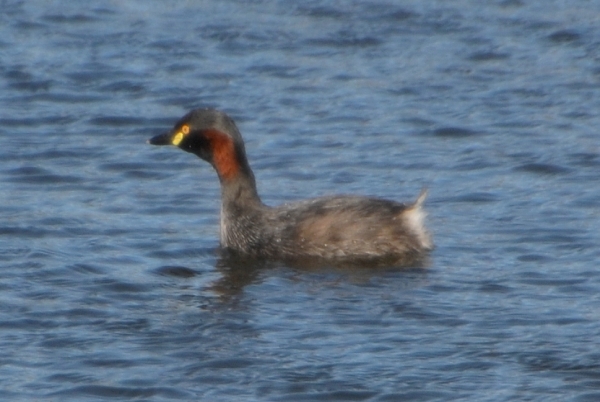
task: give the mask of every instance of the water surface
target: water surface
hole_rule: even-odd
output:
[[[4,2],[0,22],[0,362],[0,397],[5,400],[213,400],[363,400],[368,401],[447,400],[597,400],[600,396],[599,168],[600,82],[598,3],[561,1],[343,2],[321,0],[293,4],[275,1],[131,2]],[[146,139],[170,128],[190,108],[208,106],[225,110],[236,120],[243,134],[262,198],[269,204],[334,193],[357,193],[410,202],[424,185],[429,188],[428,221],[437,246],[425,268],[367,270],[233,264],[218,257],[219,182],[210,167],[190,154],[146,145]]]

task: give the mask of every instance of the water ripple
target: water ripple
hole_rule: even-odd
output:
[[[338,2],[315,0],[300,3],[223,1],[165,3],[137,1],[107,3],[95,0],[87,3],[4,2],[0,32],[0,101],[0,240],[0,358],[1,398],[8,400],[64,399],[223,400],[598,400],[598,352],[600,275],[596,268],[599,257],[598,114],[597,3],[588,1],[585,7],[567,2],[477,1],[435,2]],[[149,147],[147,138],[170,129],[178,118],[193,107],[218,107],[231,114],[242,132],[261,195],[269,204],[334,193],[358,193],[409,201],[424,185],[431,191],[425,206],[437,247],[424,264],[410,269],[291,265],[235,259],[219,251],[219,181],[208,164],[173,147]]]

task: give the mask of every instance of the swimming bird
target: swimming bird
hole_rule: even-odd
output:
[[[217,173],[221,187],[220,240],[221,247],[238,255],[264,259],[285,260],[297,260],[308,259],[333,262],[403,264],[420,260],[433,246],[431,238],[424,225],[425,214],[422,205],[426,197],[426,191],[422,191],[414,203],[405,204],[383,199],[351,195],[328,196],[289,203],[276,207],[267,206],[261,200],[257,191],[255,177],[249,165],[242,137],[234,121],[224,112],[213,109],[194,109],[178,120],[169,132],[151,138],[148,142],[154,145],[174,145],[187,152],[192,153],[211,164]]]

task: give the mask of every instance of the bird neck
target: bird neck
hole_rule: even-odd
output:
[[[221,187],[222,205],[224,209],[228,209],[232,208],[237,209],[241,207],[246,208],[254,206],[262,205],[256,186],[254,175],[247,163],[238,172],[234,177],[224,178],[220,177]]]

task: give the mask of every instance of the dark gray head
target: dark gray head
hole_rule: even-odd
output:
[[[148,142],[154,145],[174,145],[187,152],[193,153],[212,164],[222,180],[236,177],[240,173],[251,173],[247,160],[243,140],[239,131],[233,120],[223,112],[213,109],[194,109],[177,121],[172,130],[167,133],[153,137]]]

